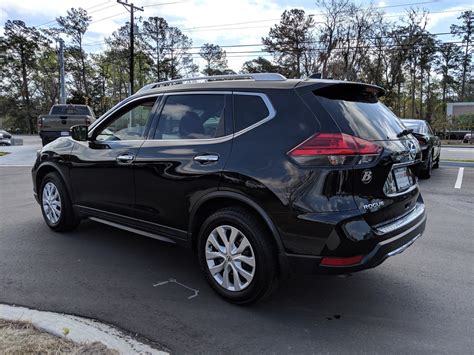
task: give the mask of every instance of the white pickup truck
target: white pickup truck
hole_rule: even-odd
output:
[[[86,105],[70,104],[63,105],[60,104],[52,106],[48,115],[40,115],[38,118],[38,131],[44,145],[62,136],[69,136],[70,127],[81,124],[82,125],[90,125],[95,119],[95,117],[92,109]]]

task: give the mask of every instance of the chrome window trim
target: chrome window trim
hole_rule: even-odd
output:
[[[200,94],[215,94],[257,96],[261,98],[266,106],[269,112],[268,116],[250,126],[232,134],[226,135],[221,137],[211,138],[187,139],[148,139],[144,142],[162,142],[181,143],[185,145],[199,145],[213,143],[222,143],[244,134],[253,129],[273,119],[276,115],[276,111],[271,102],[266,94],[257,92],[241,92],[219,91],[179,91],[181,92],[166,93],[160,94],[164,96],[175,95]]]

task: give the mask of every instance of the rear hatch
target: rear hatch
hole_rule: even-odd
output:
[[[332,163],[336,169],[339,164],[352,165],[352,186],[354,200],[358,208],[365,213],[366,221],[373,226],[381,224],[405,214],[414,208],[419,194],[416,178],[411,168],[421,157],[420,149],[417,141],[406,129],[399,119],[384,105],[379,101],[379,97],[383,95],[383,90],[375,86],[353,83],[336,82],[326,85],[316,85],[311,90],[312,99],[308,101],[308,93],[302,96],[317,117],[326,116],[334,121],[342,134],[342,140],[348,144],[357,146],[357,155],[353,156],[348,153],[344,159],[332,159]]]

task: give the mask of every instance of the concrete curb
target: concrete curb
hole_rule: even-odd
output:
[[[117,350],[122,354],[148,354],[167,355],[168,353],[154,349],[150,346],[140,342],[116,328],[99,322],[94,320],[70,315],[34,310],[23,307],[19,307],[0,304],[0,318],[12,321],[29,321],[38,328],[57,336],[64,337],[64,329],[67,328],[69,332],[66,338],[78,343],[84,343],[101,342],[109,348]]]

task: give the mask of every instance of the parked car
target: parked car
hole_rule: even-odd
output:
[[[330,80],[289,80],[278,74],[247,74],[187,79],[148,85],[107,112],[89,127],[83,125],[71,127],[71,137],[63,137],[41,149],[32,171],[34,191],[45,221],[52,230],[62,232],[74,229],[82,217],[149,237],[194,248],[208,283],[217,293],[231,302],[242,304],[255,302],[270,292],[277,281],[293,272],[337,274],[359,271],[377,266],[387,258],[403,251],[423,234],[426,220],[425,205],[411,167],[419,161],[421,153],[417,142],[396,116],[378,100],[385,90],[377,86]]]
[[[474,141],[474,137],[472,133],[467,133],[463,138],[463,143],[467,143],[472,144]]]
[[[56,139],[62,136],[68,136],[70,127],[79,124],[88,125],[95,121],[95,117],[92,108],[86,105],[80,105],[74,104],[62,105],[58,104],[52,106],[48,115],[40,115],[38,118],[38,131],[41,138],[43,146]]]
[[[431,177],[433,167],[434,168],[438,168],[440,159],[441,147],[441,141],[439,137],[435,135],[429,123],[423,120],[411,119],[402,119],[403,124],[409,129],[411,129],[413,134],[418,141],[420,145],[422,153],[422,161],[416,166],[414,170],[417,175],[422,178],[427,179]]]
[[[9,146],[11,145],[11,141],[12,135],[6,131],[4,130],[0,130],[0,146]]]

